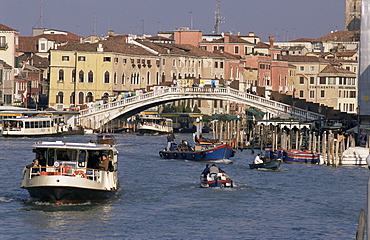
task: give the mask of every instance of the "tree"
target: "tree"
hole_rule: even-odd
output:
[[[194,113],[201,113],[201,111],[198,107],[196,103],[193,110]]]

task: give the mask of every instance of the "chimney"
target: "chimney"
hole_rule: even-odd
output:
[[[99,43],[97,48],[97,52],[103,52],[103,47],[101,43]]]
[[[114,32],[114,30],[108,30],[108,36],[111,37],[115,35]]]
[[[275,37],[273,36],[269,36],[270,46],[270,48],[273,48],[274,44],[274,41]]]
[[[227,33],[224,37],[224,43],[229,43],[230,42],[230,38],[228,34]]]
[[[249,36],[255,36],[255,34],[252,30],[250,33],[249,31]]]

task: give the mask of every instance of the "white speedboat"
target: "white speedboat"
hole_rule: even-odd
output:
[[[56,204],[97,202],[107,201],[115,196],[120,186],[117,174],[118,162],[118,152],[113,145],[91,143],[70,143],[59,141],[55,142],[38,142],[32,146],[40,165],[39,167],[30,167],[24,169],[23,178],[21,188],[27,189],[30,195],[31,199],[44,202],[51,202]]]
[[[137,131],[141,134],[165,134],[173,132],[172,119],[159,117],[157,116],[146,116],[144,115],[140,117],[140,121],[137,125]]]

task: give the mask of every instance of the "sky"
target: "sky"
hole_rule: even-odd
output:
[[[157,31],[170,31],[182,27],[188,27],[194,30],[200,30],[205,34],[210,34],[214,31],[216,5],[219,0],[0,0],[0,23],[19,31],[21,36],[32,36],[32,28],[48,28],[66,31],[85,37],[95,34],[106,37],[108,30],[113,30],[117,34],[144,34],[157,35]],[[252,31],[264,41],[268,41],[268,36],[275,36],[275,41],[287,41],[300,38],[318,38],[326,35],[335,30],[344,30],[345,16],[345,0],[220,0],[220,15],[224,18],[224,22],[220,26],[220,32],[245,35]]]

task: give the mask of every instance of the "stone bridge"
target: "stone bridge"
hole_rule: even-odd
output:
[[[79,122],[82,127],[87,128],[98,129],[110,121],[120,116],[129,117],[147,109],[152,107],[177,100],[194,99],[217,100],[224,100],[247,105],[251,107],[256,108],[267,113],[264,119],[269,119],[283,113],[291,115],[293,117],[303,120],[314,120],[320,118],[320,114],[308,111],[304,109],[297,108],[290,105],[267,99],[266,98],[244,92],[230,88],[215,88],[193,87],[187,87],[183,88],[177,87],[170,87],[119,100],[102,105],[89,108],[80,111]]]

